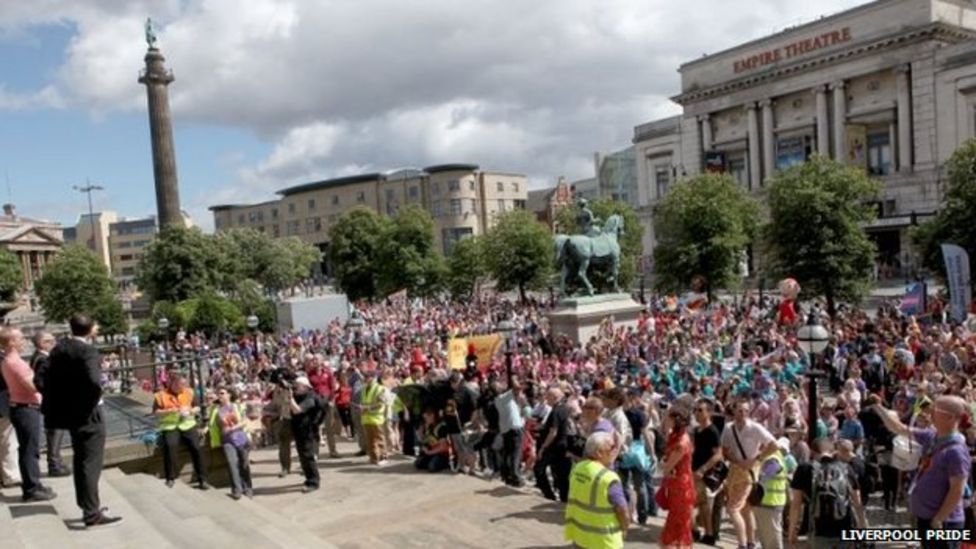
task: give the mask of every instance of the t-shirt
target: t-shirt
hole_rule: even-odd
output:
[[[742,430],[736,427],[734,421],[727,423],[721,437],[721,444],[728,455],[732,455],[739,459],[754,459],[758,456],[762,447],[771,442],[776,442],[773,436],[763,425],[751,420],[747,420]],[[738,444],[733,433],[734,427],[738,436]],[[740,451],[739,442],[745,455]]]
[[[692,470],[697,470],[710,460],[714,456],[716,448],[720,447],[720,435],[718,429],[710,423],[707,427],[695,429],[693,437]]]
[[[548,416],[539,433],[539,437],[540,445],[549,435],[554,429],[556,434],[552,443],[547,450],[561,456],[565,454],[569,443],[568,439],[571,413],[569,408],[566,404],[562,403],[554,407]]]
[[[292,415],[291,422],[294,437],[299,440],[306,440],[314,436],[317,430],[315,420],[317,415],[318,401],[313,392],[309,391],[303,395],[294,395],[295,400],[298,405],[300,410]]]
[[[497,396],[495,400],[495,406],[498,412],[499,424],[499,432],[503,433],[522,428],[524,424],[521,415],[522,414],[513,391],[509,390]]]
[[[815,522],[815,535],[822,537],[834,537],[840,530],[854,527],[854,519],[852,507],[849,507],[847,516],[840,520],[835,520],[830,513],[822,513]],[[813,493],[814,466],[811,462],[798,465],[789,487],[803,493],[808,503]],[[848,472],[848,480],[851,490],[860,490],[857,476],[851,467],[845,464]],[[819,462],[821,468],[835,461],[835,457],[820,457]]]
[[[950,478],[969,475],[971,462],[968,450],[961,435],[955,433],[956,442],[948,443],[933,454],[929,466],[924,468],[925,457],[933,446],[942,444],[946,441],[937,440],[935,430],[931,428],[917,428],[911,430],[913,437],[923,448],[923,457],[911,496],[911,508],[917,517],[928,520],[935,516],[942,504],[949,490]],[[962,497],[945,522],[964,521]]]

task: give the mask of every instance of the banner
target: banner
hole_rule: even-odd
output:
[[[465,338],[451,338],[448,343],[448,364],[451,369],[462,370],[466,368],[467,342]]]
[[[926,286],[924,282],[920,282],[911,285],[907,288],[904,296],[901,301],[900,310],[903,314],[908,315],[919,316],[925,314],[925,310]]]
[[[451,369],[462,370],[466,368],[466,360],[469,346],[473,346],[479,369],[485,369],[490,365],[494,357],[501,349],[502,339],[498,333],[480,336],[470,336],[466,338],[451,338],[448,343],[448,363]]]
[[[866,143],[867,137],[866,126],[857,124],[848,124],[846,127],[846,138],[847,160],[848,165],[861,168],[863,170],[867,171],[867,164]]]
[[[971,300],[971,285],[969,259],[967,252],[959,246],[952,244],[942,244],[941,247],[946,267],[946,276],[950,294],[951,311],[953,320],[960,323],[966,320],[969,304]]]

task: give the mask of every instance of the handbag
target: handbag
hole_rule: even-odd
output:
[[[727,478],[729,471],[727,464],[723,461],[719,461],[716,465],[711,468],[703,477],[703,482],[708,489],[713,492],[717,492]]]
[[[759,482],[757,482],[754,472],[750,469],[749,473],[752,480],[752,484],[748,499],[748,503],[752,506],[759,506],[764,498],[764,486]],[[732,432],[739,450],[744,461],[748,459],[738,436],[736,427],[732,424]]]
[[[655,493],[654,498],[658,508],[665,511],[669,510],[669,487],[670,483],[668,478],[666,477],[662,480],[658,489]]]

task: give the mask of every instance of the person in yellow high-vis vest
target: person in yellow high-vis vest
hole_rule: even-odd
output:
[[[387,420],[386,403],[384,396],[385,388],[377,379],[376,369],[371,368],[362,370],[365,381],[359,406],[367,451],[371,463],[381,465],[386,463],[386,451],[384,443],[384,427]]]
[[[763,497],[758,506],[752,506],[756,524],[756,536],[762,549],[780,549],[784,548],[783,529],[783,512],[787,502],[787,494],[790,472],[783,452],[789,451],[789,442],[786,438],[776,442],[780,449],[767,458],[762,464],[758,479],[763,488]]]
[[[577,547],[588,549],[614,549],[623,547],[625,535],[630,521],[628,504],[619,477],[610,468],[619,450],[614,436],[610,433],[598,432],[589,436],[585,444],[584,459],[574,466],[570,475],[569,497],[565,513],[564,536]]]
[[[172,487],[177,477],[176,464],[176,453],[180,443],[184,444],[190,454],[198,487],[203,490],[212,488],[207,481],[207,473],[204,466],[198,440],[196,412],[200,409],[195,405],[193,391],[187,387],[184,376],[178,372],[171,372],[168,378],[167,386],[154,395],[153,412],[158,421],[158,429],[161,435],[164,470],[167,486]]]

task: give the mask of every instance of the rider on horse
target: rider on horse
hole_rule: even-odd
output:
[[[585,198],[581,197],[578,200],[578,209],[579,211],[577,220],[579,224],[582,234],[593,237],[600,233],[599,220],[588,207],[588,202]]]

